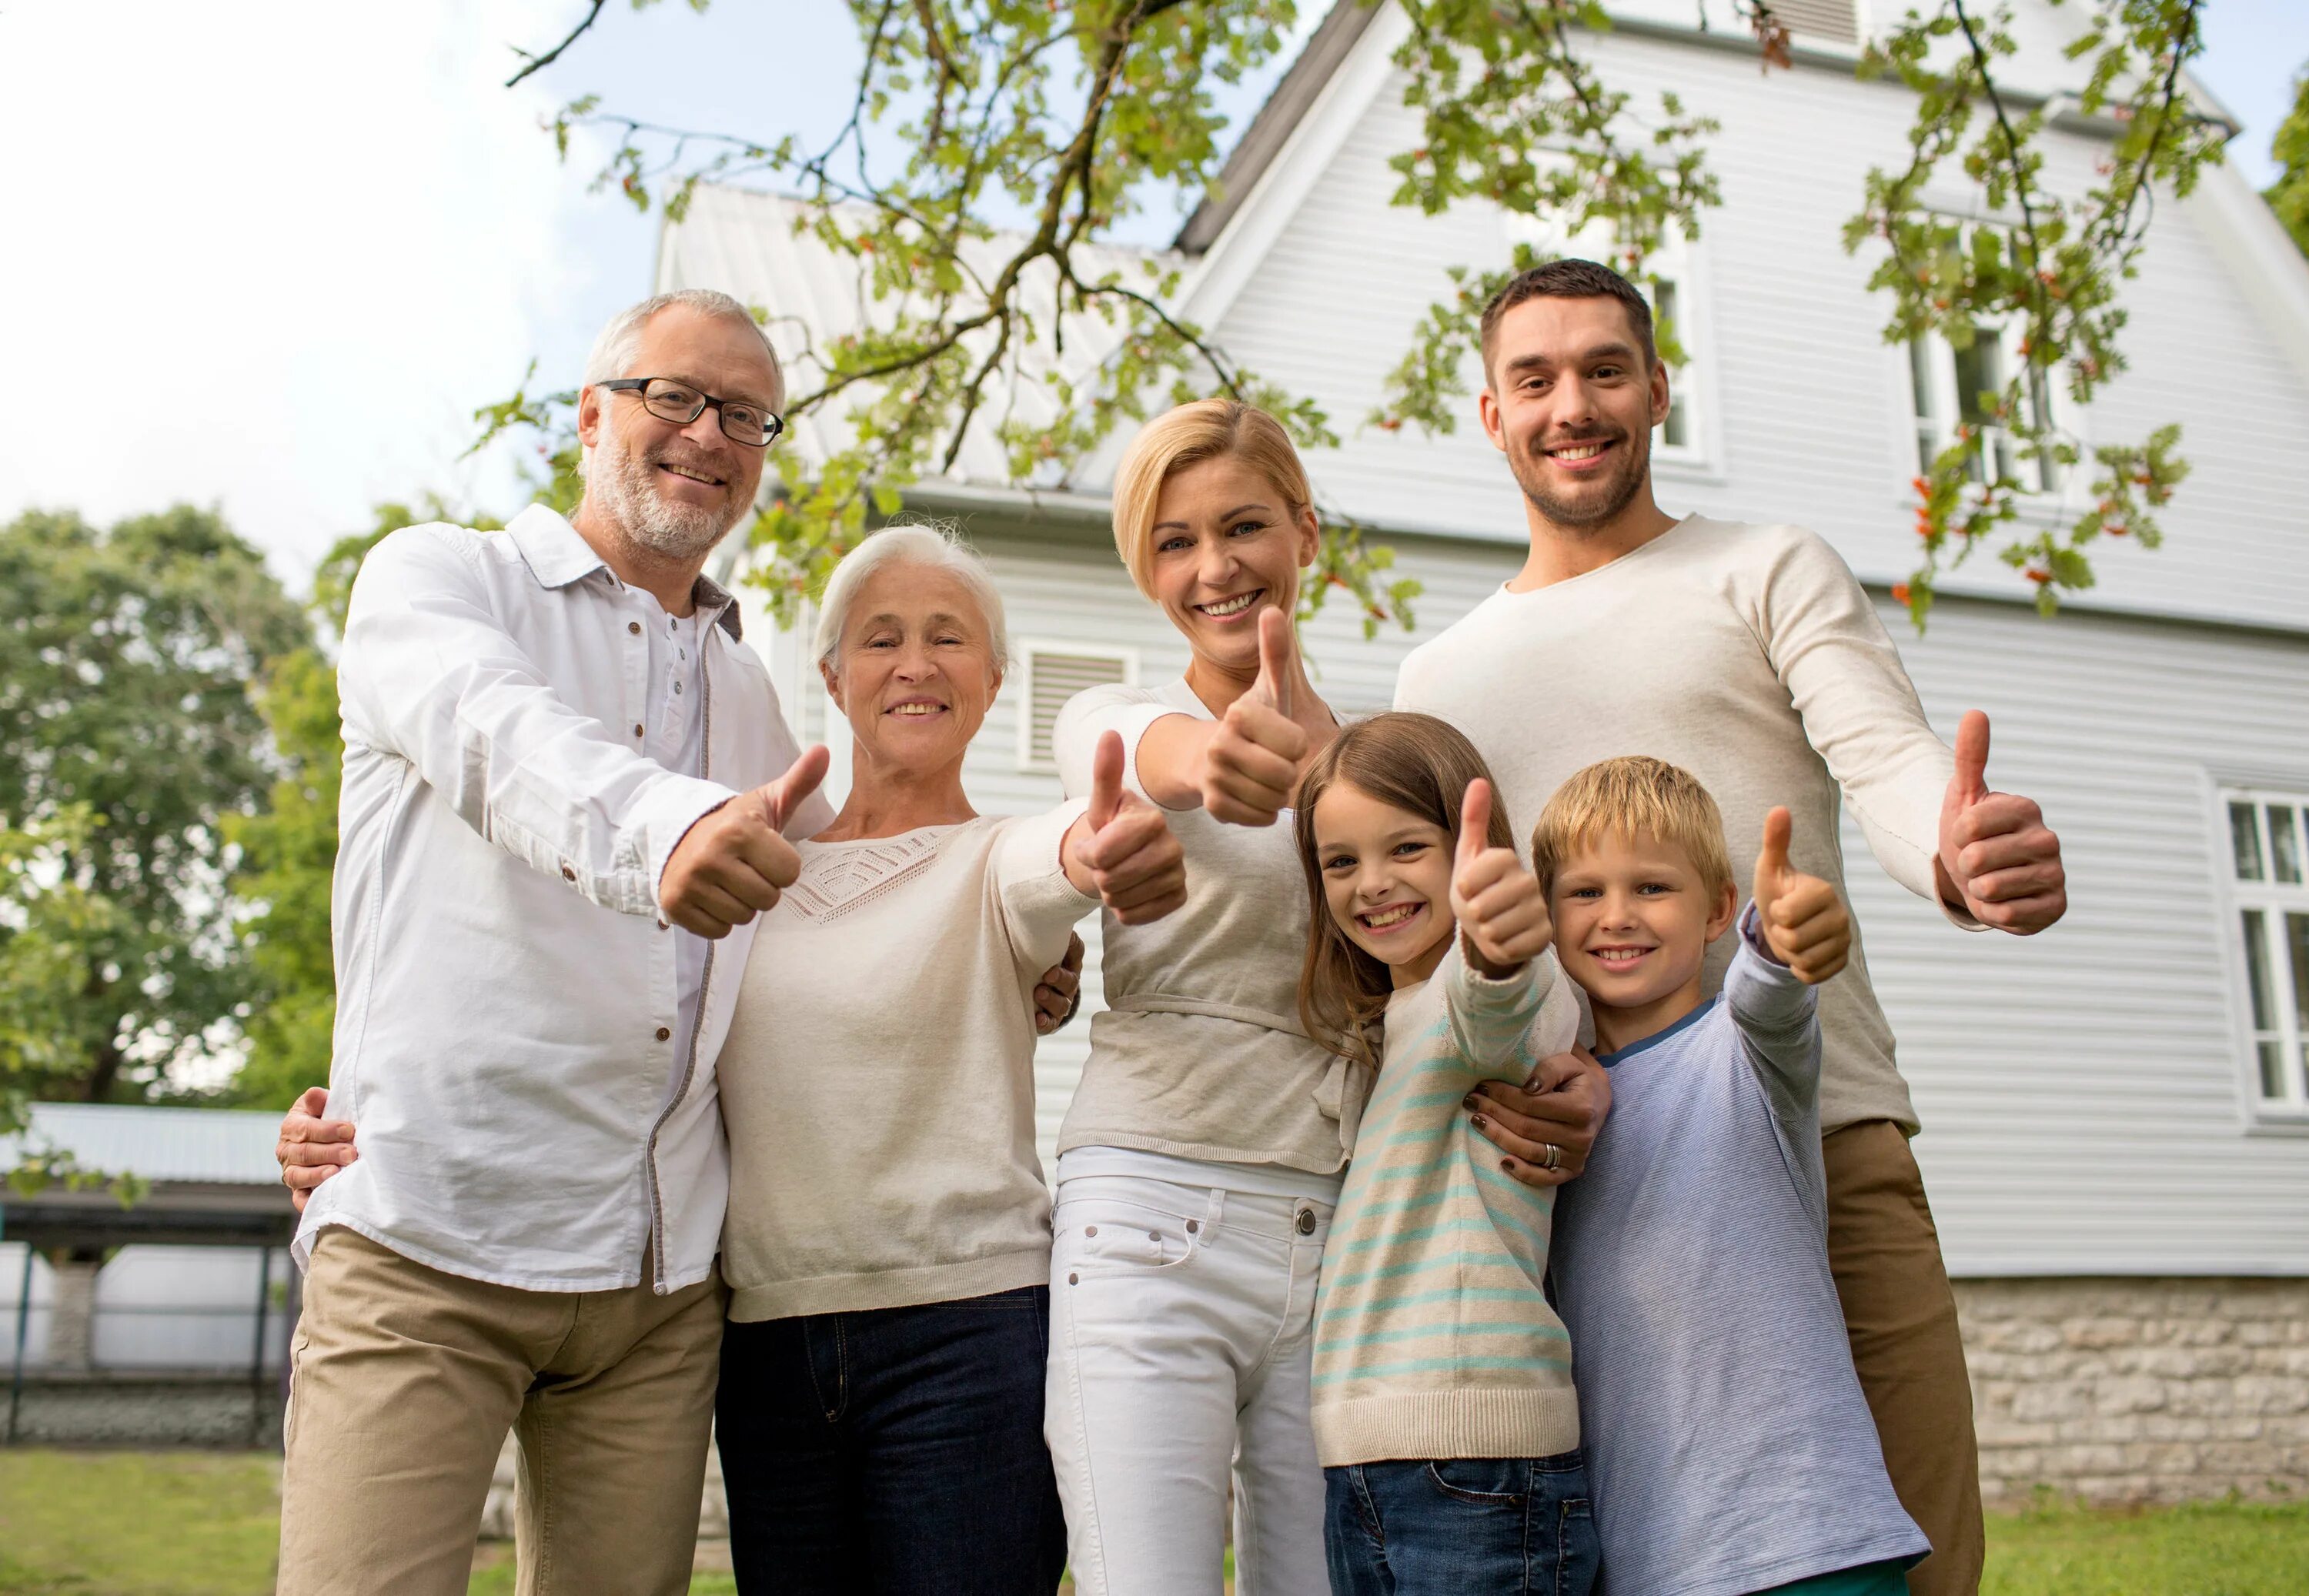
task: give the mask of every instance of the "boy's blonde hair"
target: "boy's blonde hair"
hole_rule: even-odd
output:
[[[1419,712],[1390,712],[1349,725],[1318,755],[1300,779],[1293,801],[1293,824],[1307,886],[1310,927],[1299,988],[1299,1014],[1308,1034],[1330,1051],[1376,1066],[1380,1059],[1371,1034],[1393,989],[1392,971],[1382,961],[1355,945],[1330,914],[1320,861],[1316,856],[1315,811],[1323,794],[1343,783],[1442,829],[1456,850],[1466,789],[1476,779],[1491,780],[1485,763],[1463,733],[1440,719]],[[1494,794],[1486,840],[1489,846],[1513,849],[1513,833],[1504,803]]]
[[[1234,456],[1269,480],[1294,522],[1311,504],[1311,489],[1304,468],[1286,431],[1274,417],[1258,408],[1230,400],[1215,398],[1180,405],[1147,424],[1129,446],[1118,468],[1112,491],[1112,527],[1119,555],[1142,593],[1152,598],[1153,531],[1162,485],[1176,471],[1213,458]]]
[[[1532,837],[1534,872],[1551,898],[1556,876],[1569,859],[1604,834],[1654,837],[1682,849],[1700,876],[1710,896],[1734,885],[1720,810],[1710,794],[1689,772],[1655,758],[1639,755],[1613,758],[1587,766],[1563,782],[1546,803]]]

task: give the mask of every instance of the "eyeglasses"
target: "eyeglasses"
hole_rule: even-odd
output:
[[[761,407],[745,401],[719,399],[705,393],[693,385],[668,377],[611,379],[597,385],[613,392],[638,391],[644,408],[656,418],[681,426],[692,424],[707,407],[717,410],[720,428],[730,439],[741,444],[765,447],[780,436],[785,424],[781,417]]]

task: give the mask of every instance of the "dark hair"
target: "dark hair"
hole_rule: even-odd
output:
[[[1587,260],[1566,258],[1554,260],[1522,272],[1501,287],[1485,306],[1480,323],[1482,351],[1487,383],[1491,380],[1499,323],[1509,311],[1535,298],[1608,298],[1619,301],[1626,312],[1647,370],[1658,363],[1651,308],[1640,291],[1625,277],[1609,266]]]
[[[1466,788],[1476,779],[1492,779],[1482,757],[1463,734],[1440,719],[1417,712],[1394,712],[1376,715],[1342,730],[1302,775],[1293,799],[1293,828],[1308,889],[1310,927],[1299,988],[1299,1016],[1309,1035],[1330,1051],[1378,1066],[1380,1058],[1369,1032],[1384,1010],[1393,985],[1389,967],[1352,942],[1329,912],[1314,830],[1315,806],[1328,789],[1340,782],[1440,827],[1456,846]],[[1494,797],[1486,839],[1490,846],[1514,849],[1514,833],[1494,782]]]

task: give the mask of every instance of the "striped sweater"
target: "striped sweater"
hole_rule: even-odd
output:
[[[1515,976],[1494,981],[1468,969],[1457,940],[1430,980],[1395,992],[1385,1014],[1383,1061],[1325,1248],[1317,1312],[1311,1411],[1319,1459],[1327,1467],[1390,1459],[1536,1458],[1571,1451],[1580,1441],[1568,1334],[1541,1288],[1547,1265],[1554,1193],[1527,1188],[1501,1169],[1500,1151],[1473,1128],[1462,1099],[1484,1079],[1525,1081],[1537,1059],[1571,1046],[1578,1022],[1576,997],[1552,950]]]

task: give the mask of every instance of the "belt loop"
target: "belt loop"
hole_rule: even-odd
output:
[[[1206,1229],[1213,1229],[1221,1223],[1224,1215],[1226,1193],[1224,1188],[1213,1187],[1208,1190],[1204,1222]]]

